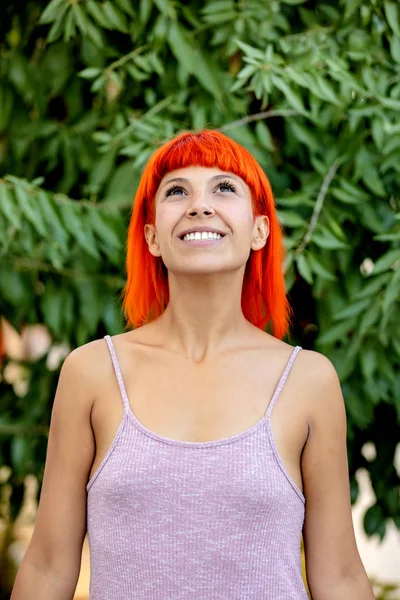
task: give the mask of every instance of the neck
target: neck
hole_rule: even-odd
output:
[[[249,330],[253,327],[244,317],[241,306],[241,300],[243,273],[225,273],[196,276],[169,274],[169,283],[170,301],[165,311],[157,320],[158,327],[168,348],[182,355],[195,362],[199,363],[224,351],[237,344],[239,339],[249,335]]]

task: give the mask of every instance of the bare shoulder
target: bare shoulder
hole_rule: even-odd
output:
[[[98,338],[100,339],[93,340],[75,348],[70,352],[65,361],[73,364],[75,369],[79,369],[83,372],[85,371],[87,366],[92,364],[93,360],[100,358],[105,355],[106,343],[103,338]]]
[[[307,406],[310,417],[310,425],[323,414],[335,413],[343,415],[344,411],[344,402],[339,379],[336,369],[330,359],[324,355],[315,351],[303,349],[298,355],[296,362],[296,371],[298,375],[298,380],[299,390]]]
[[[306,371],[308,376],[315,382],[319,380],[322,382],[327,378],[333,379],[337,378],[337,373],[335,367],[328,357],[316,351],[303,349],[299,354],[299,358],[305,371]]]
[[[294,375],[301,388],[310,399],[317,399],[321,393],[334,387],[340,386],[339,379],[335,367],[329,358],[319,352],[302,348],[297,355],[293,368]],[[294,351],[295,346],[278,339],[268,336],[266,343],[266,348],[276,355],[289,356]]]
[[[308,422],[310,430],[327,426],[331,419],[339,423],[341,427],[345,426],[345,406],[338,374],[333,364],[329,358],[319,352],[302,348],[298,353],[292,367],[290,376],[293,386],[296,390],[297,406]],[[272,344],[273,352],[288,357],[295,347],[276,339]]]
[[[115,373],[108,346],[105,338],[98,338],[73,349],[64,361],[61,375],[63,380],[71,383],[72,389],[76,389],[76,394],[90,403],[93,415],[94,406],[102,403],[103,398],[108,398],[115,388]],[[143,349],[153,344],[146,342],[148,336],[144,336],[139,330],[116,334],[111,336],[117,359],[122,369],[129,369],[129,364],[139,365],[144,355]]]
[[[80,386],[84,386],[88,390],[92,390],[92,395],[95,396],[96,392],[109,375],[110,363],[109,352],[105,340],[100,338],[77,347],[71,351],[65,359],[62,367],[63,377]]]

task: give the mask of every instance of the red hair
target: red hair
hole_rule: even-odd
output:
[[[241,305],[245,318],[262,330],[270,323],[274,337],[281,339],[288,332],[292,311],[286,296],[283,269],[284,248],[281,228],[276,215],[273,195],[268,178],[258,163],[248,151],[239,144],[218,131],[204,130],[197,133],[184,132],[157,149],[148,161],[143,173],[136,193],[128,230],[126,246],[126,261],[127,281],[122,294],[122,302],[127,324],[136,328],[160,316],[169,302],[169,292],[167,272],[161,257],[155,257],[150,253],[144,235],[144,225],[155,223],[155,196],[162,178],[170,171],[191,166],[216,167],[226,172],[231,172],[242,178],[250,188],[254,215],[267,215],[270,223],[270,231],[265,247],[257,251],[251,250],[244,274]]]

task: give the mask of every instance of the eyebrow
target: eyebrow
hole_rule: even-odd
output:
[[[231,178],[235,180],[239,183],[242,184],[241,180],[239,178],[232,174],[224,173],[226,174],[221,174],[213,176],[210,181],[222,180],[221,179]],[[175,182],[188,183],[188,179],[180,177],[176,177],[168,180],[163,185],[167,185],[173,182]]]

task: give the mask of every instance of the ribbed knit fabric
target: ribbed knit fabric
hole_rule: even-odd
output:
[[[174,440],[154,433],[139,422],[131,410],[111,336],[105,336],[112,358],[124,405],[124,414],[116,435],[106,455],[87,485],[87,517],[91,567],[90,600],[308,600],[301,573],[300,543],[304,518],[305,498],[287,471],[278,453],[271,427],[271,413],[301,346],[294,348],[265,414],[255,425],[232,437],[206,442],[197,442]]]

